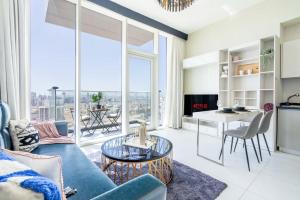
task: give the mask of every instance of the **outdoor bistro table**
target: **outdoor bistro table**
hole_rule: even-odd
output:
[[[100,109],[98,109],[90,110],[91,109],[88,110],[93,120],[90,126],[90,128],[89,132],[92,134],[94,134],[98,126],[100,129],[102,126],[104,130],[105,128],[108,133],[109,131],[108,127],[106,127],[103,121],[103,119],[108,111],[110,109],[104,108]],[[96,128],[93,128],[94,127]]]
[[[163,183],[168,184],[172,180],[173,174],[172,144],[170,141],[162,137],[152,135],[148,137],[148,141],[151,141],[152,145],[148,148],[143,148],[132,146],[128,146],[126,142],[133,138],[133,134],[114,138],[107,141],[102,145],[101,149],[102,155],[102,159],[101,163],[102,169],[115,183],[120,184],[143,174],[149,173],[161,180]]]

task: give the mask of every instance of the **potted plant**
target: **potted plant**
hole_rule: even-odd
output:
[[[102,92],[98,92],[97,94],[93,94],[91,97],[91,99],[93,103],[97,103],[97,109],[101,109],[100,100],[101,102],[102,96],[103,98]]]

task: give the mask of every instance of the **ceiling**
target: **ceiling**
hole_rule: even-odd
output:
[[[195,0],[194,4],[181,12],[169,12],[161,8],[157,0],[112,0],[112,1],[139,13],[179,30],[188,34],[197,30],[205,26],[235,14],[239,12],[244,9],[248,8],[266,0]]]
[[[88,9],[84,8],[81,14],[82,17],[81,22],[81,31],[87,33],[98,36],[115,40],[121,41],[122,33],[122,25],[120,21],[96,12],[92,11]],[[55,0],[49,0],[48,3],[45,18],[45,22],[69,28],[75,29],[75,5],[67,1]],[[148,42],[153,39],[153,33],[139,28],[129,24],[127,31],[128,31],[128,44],[140,46]],[[109,26],[106,25],[109,24]]]

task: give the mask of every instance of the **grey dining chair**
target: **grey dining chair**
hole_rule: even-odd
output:
[[[264,139],[269,155],[271,156],[270,150],[266,139],[265,134],[269,129],[271,120],[273,113],[272,109],[271,111],[266,112],[263,117],[257,133],[257,138],[258,146],[261,160],[262,162],[262,156],[260,142],[259,135],[262,135]]]
[[[246,140],[249,139],[251,140],[254,151],[257,159],[258,163],[260,163],[256,149],[254,144],[253,137],[255,137],[257,135],[260,123],[260,121],[263,115],[264,114],[260,113],[256,115],[247,127],[246,126],[236,129],[231,129],[224,132],[225,135],[224,142],[225,143],[227,136],[230,136],[234,138],[241,139],[244,141],[244,144],[247,162],[249,172],[250,171],[250,167],[248,153],[247,147]],[[222,154],[223,148],[221,148],[219,159],[220,159]]]

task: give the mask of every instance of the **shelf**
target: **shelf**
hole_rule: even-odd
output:
[[[257,98],[244,98],[247,100],[257,100]]]
[[[246,90],[232,90],[232,92],[244,92]]]
[[[229,90],[219,90],[219,92],[229,92]]]
[[[252,57],[239,60],[233,61],[231,62],[234,63],[239,63],[251,61],[256,60],[258,60],[260,58],[257,56],[253,57]]]
[[[275,72],[273,71],[263,71],[259,73],[263,74],[273,74]]]
[[[234,98],[234,100],[244,100],[246,98],[236,97],[238,98]]]
[[[259,73],[255,73],[257,74],[252,74],[238,75],[233,75],[232,78],[246,77],[255,76],[259,75]]]
[[[269,57],[274,56],[274,52],[271,53],[263,55],[260,55],[260,57]]]
[[[225,77],[219,77],[222,79],[227,79],[228,77],[229,76]]]
[[[218,63],[221,65],[225,65],[228,64],[227,60],[226,62],[222,62]]]
[[[274,89],[259,89],[262,91],[274,91]]]

